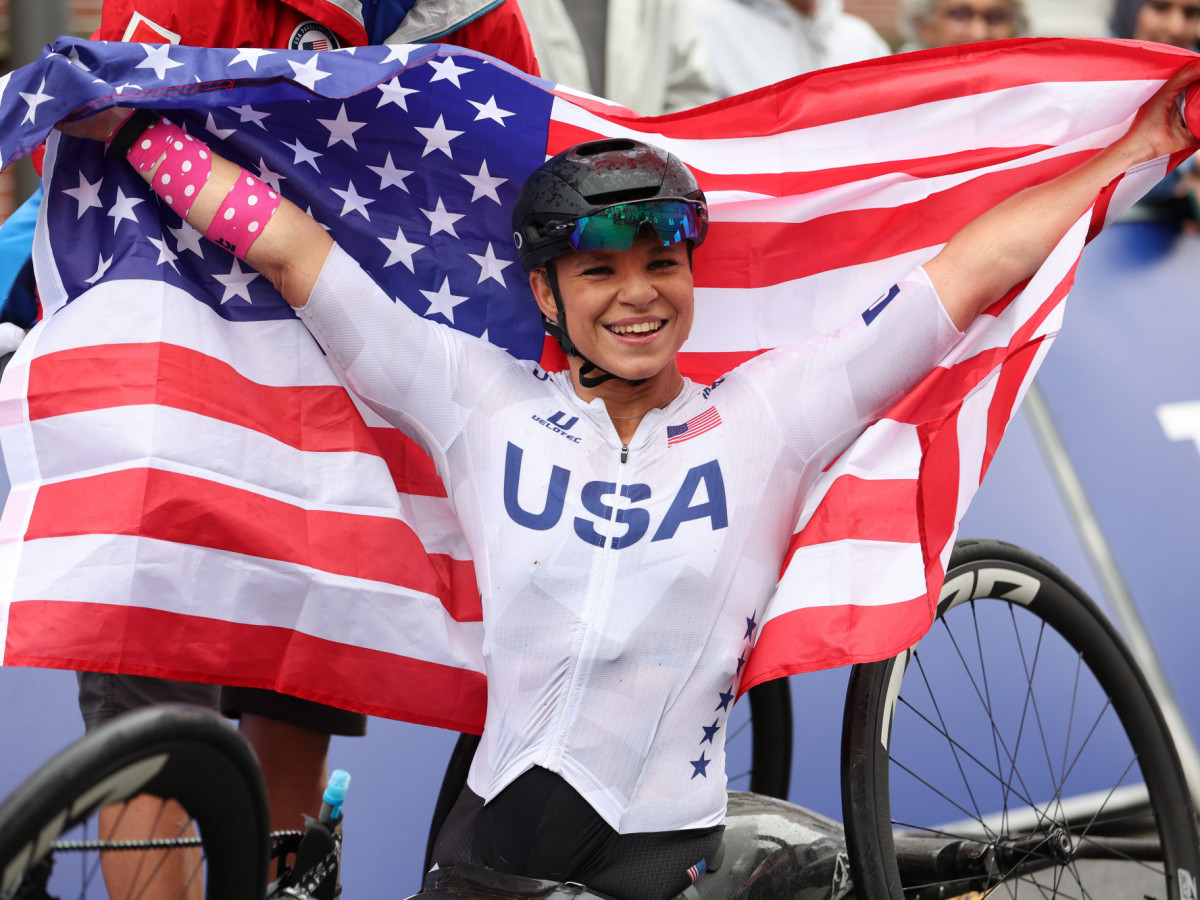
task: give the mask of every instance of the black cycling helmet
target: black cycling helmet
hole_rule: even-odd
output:
[[[580,373],[581,382],[590,387],[617,376],[605,372],[578,353],[567,332],[566,317],[553,259],[573,249],[628,249],[636,235],[647,227],[667,245],[688,239],[690,252],[705,239],[708,222],[706,198],[689,169],[672,154],[637,140],[618,138],[584,142],[551,158],[531,174],[522,187],[512,214],[514,242],[527,272],[544,265],[558,311],[557,322],[543,317],[543,325],[567,355],[580,356],[586,364]]]
[[[577,221],[603,210],[637,201],[675,199],[689,202],[695,207],[700,224],[697,235],[690,238],[694,247],[703,242],[707,228],[707,208],[703,192],[689,169],[673,155],[659,148],[631,139],[602,139],[579,144],[553,157],[533,172],[523,185],[514,208],[512,222],[515,242],[523,266],[529,271],[572,249],[571,236]]]

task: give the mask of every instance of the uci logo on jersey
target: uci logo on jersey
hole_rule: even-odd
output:
[[[575,534],[587,543],[600,547],[605,547],[605,537],[595,527],[596,521],[612,521],[625,526],[625,533],[609,538],[609,546],[615,550],[631,546],[650,533],[653,524],[649,510],[641,505],[652,498],[650,485],[637,483],[618,486],[614,482],[590,481],[580,486],[579,501],[594,518],[576,516],[573,523]],[[653,530],[651,541],[669,540],[685,522],[707,519],[713,532],[728,526],[728,514],[722,473],[718,462],[714,459],[688,470],[664,517]],[[561,520],[572,478],[572,471],[557,465],[551,465],[544,503],[540,511],[524,508],[519,498],[524,450],[509,441],[506,452],[503,497],[506,512],[517,525],[543,532],[552,528]],[[629,505],[613,506],[608,498],[624,497]],[[542,483],[544,472],[533,476]]]

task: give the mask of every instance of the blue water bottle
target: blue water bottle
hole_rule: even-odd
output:
[[[319,815],[319,820],[332,830],[340,827],[342,816],[342,807],[350,780],[350,776],[346,771],[338,769],[333,771],[330,776],[322,798],[322,804]]]
[[[296,853],[296,859],[282,896],[306,900],[335,900],[341,893],[340,879],[343,812],[342,808],[350,778],[349,774],[343,770],[335,770],[330,777],[323,795],[318,819],[305,816],[306,829]]]

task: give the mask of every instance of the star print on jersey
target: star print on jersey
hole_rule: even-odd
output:
[[[490,65],[473,55],[440,57],[428,46],[364,47],[336,51],[363,67],[360,75],[325,63],[331,56],[307,51],[229,49],[194,58],[190,47],[136,45],[116,48],[148,82],[121,95],[123,104],[167,107],[169,118],[315,217],[388,293],[419,314],[495,343],[523,358],[539,358],[544,337],[512,244],[494,239],[510,233],[509,211],[534,159],[544,156],[546,126],[549,97],[521,80],[493,78]],[[58,163],[72,174],[47,196],[50,227],[67,245],[76,231],[95,243],[95,218],[107,217],[99,245],[63,264],[68,297],[114,277],[156,280],[190,291],[225,318],[238,321],[291,317],[268,279],[257,277],[224,250],[205,241],[147,189],[135,171],[105,160],[102,145],[64,138]],[[186,95],[202,84],[228,85],[240,78],[280,82],[270,99],[238,100],[202,113],[181,109],[172,92]],[[22,114],[38,122],[66,116],[51,81],[38,79],[18,87]],[[85,43],[72,44],[61,63],[104,77],[104,65]],[[313,104],[311,90],[334,95],[317,114],[300,115]]]
[[[724,724],[721,715],[714,719],[711,725],[701,725],[703,736],[700,740],[700,744],[708,744],[716,746],[716,736],[728,719],[733,701],[737,695],[737,687],[742,671],[748,660],[753,644],[753,637],[758,625],[757,618],[757,610],[752,610],[751,615],[745,618],[746,628],[742,640],[742,649],[735,662],[735,673],[732,682],[727,689],[718,692],[719,701],[713,711],[726,714]],[[693,769],[690,779],[694,779],[698,775],[707,778],[706,767],[710,761],[702,752],[700,760],[687,760]]]

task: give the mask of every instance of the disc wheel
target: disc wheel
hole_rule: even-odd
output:
[[[854,666],[849,682],[843,726],[843,810],[852,874],[859,898],[987,896],[1195,898],[1199,848],[1193,805],[1170,734],[1152,692],[1117,632],[1077,585],[1037,555],[997,541],[962,541],[954,548],[935,621],[928,635],[909,651],[884,662]]]

